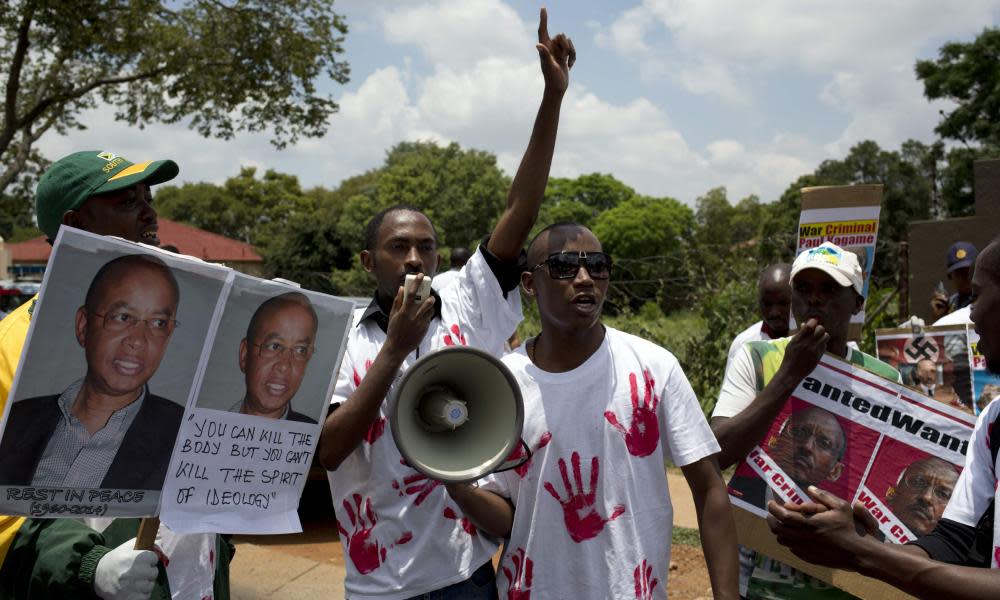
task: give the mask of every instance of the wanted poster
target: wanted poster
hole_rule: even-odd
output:
[[[805,377],[773,423],[763,441],[736,470],[728,488],[734,505],[764,519],[767,515],[766,506],[769,500],[798,503],[808,500],[805,490],[811,484],[852,502],[861,501],[877,521],[886,542],[904,543],[930,531],[942,514],[963,465],[975,419],[971,414],[960,411],[827,354],[809,376]]]
[[[970,359],[972,386],[972,395],[975,411],[977,415],[995,398],[1000,394],[1000,375],[992,373],[987,369],[985,358],[977,349],[979,335],[970,324],[967,328],[969,346],[968,351]]]
[[[823,242],[831,242],[845,250],[856,254],[864,274],[863,297],[867,299],[874,260],[880,213],[882,184],[868,185],[813,187],[803,188],[796,255],[806,250],[820,246]],[[851,319],[851,339],[859,340],[865,316],[864,308]]]
[[[25,346],[5,409],[0,437],[0,510],[4,514],[40,517],[155,516],[173,448],[209,337],[232,273],[230,269],[169,253],[152,247],[62,227],[57,238],[34,311]]]
[[[320,431],[334,387],[353,312],[352,302],[283,284],[236,274],[223,309],[210,354],[189,418],[183,423],[164,491],[161,520],[176,532],[285,533],[301,531],[296,508],[317,448]]]

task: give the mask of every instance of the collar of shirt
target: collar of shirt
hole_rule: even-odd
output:
[[[770,327],[766,321],[762,321],[761,332],[768,336],[771,340],[775,338],[773,331]]]
[[[389,315],[384,312],[378,302],[377,289],[371,302],[361,317],[357,325],[360,326],[370,319],[374,321],[383,332],[387,333],[389,319]],[[441,308],[442,305],[440,297],[436,291],[432,289],[430,295],[436,299],[433,307],[434,313],[434,317],[440,319],[442,315]]]
[[[104,427],[98,431],[111,430],[124,431],[128,429],[139,410],[149,389],[144,385],[142,390],[134,401],[112,413]],[[71,412],[73,403],[75,402],[84,382],[85,376],[71,384],[60,396],[58,400],[58,406],[68,426],[75,429],[83,427],[82,423]]]
[[[243,404],[245,399],[241,399],[231,406],[228,412],[247,414],[242,411]],[[282,414],[278,419],[283,420],[287,419],[290,411],[290,403],[285,405],[285,408]]]

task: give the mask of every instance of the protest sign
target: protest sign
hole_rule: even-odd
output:
[[[183,423],[164,490],[161,520],[176,532],[285,533],[301,530],[296,510],[318,442],[320,430],[332,393],[353,312],[353,302],[237,274],[227,299],[190,418]]]
[[[876,597],[885,590],[858,575],[811,567],[795,559],[775,541],[764,523],[767,500],[800,503],[806,499],[805,488],[813,484],[851,502],[861,502],[876,519],[886,542],[904,543],[930,531],[941,515],[960,472],[975,422],[974,416],[938,402],[827,354],[816,368],[796,388],[758,446],[739,464],[729,485],[730,496],[735,508],[739,541],[765,555],[780,560],[862,597]],[[929,503],[914,498],[929,491],[936,501]]]
[[[19,366],[5,409],[0,444],[0,510],[4,514],[41,517],[118,516],[148,516],[156,514],[161,490],[176,437],[215,315],[232,273],[229,269],[129,242],[62,227],[58,235],[35,308]]]
[[[971,367],[973,397],[976,414],[982,411],[1000,392],[1000,375],[992,373],[987,369],[985,358],[977,349],[979,338],[973,327],[969,325],[968,330],[969,352]]]
[[[811,248],[817,247],[825,242],[831,242],[857,255],[864,274],[863,295],[867,300],[877,238],[882,190],[882,184],[868,185],[816,187],[803,188],[796,255]],[[850,339],[859,339],[864,317],[864,309],[852,317]]]
[[[904,385],[935,400],[971,413],[973,409],[973,388],[970,370],[968,330],[965,325],[950,325],[919,328],[876,329],[876,345],[879,358],[899,371]]]

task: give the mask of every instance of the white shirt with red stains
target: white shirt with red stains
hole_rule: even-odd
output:
[[[328,473],[347,570],[345,585],[348,598],[388,600],[408,598],[465,580],[497,551],[500,542],[477,531],[450,499],[443,486],[405,465],[387,423],[388,408],[384,402],[377,420],[370,427],[362,444],[343,461],[336,471]],[[440,291],[441,319],[434,318],[417,352],[411,353],[400,370],[400,375],[421,356],[451,345],[469,345],[501,357],[505,343],[522,319],[519,291],[513,290],[505,296],[481,252],[477,251],[461,271],[457,282]],[[364,310],[357,310],[332,401],[341,404],[357,388],[387,337],[373,320],[358,322]]]
[[[521,386],[525,407],[523,438],[533,452],[530,463],[516,470],[493,474],[482,481],[481,486],[510,499],[516,507],[512,535],[497,578],[501,598],[572,598],[602,600],[608,598],[666,598],[672,524],[672,509],[664,467],[665,459],[683,467],[720,450],[682,368],[671,352],[640,338],[609,328],[601,347],[575,370],[555,374],[538,369],[528,358],[523,346],[503,359]]]

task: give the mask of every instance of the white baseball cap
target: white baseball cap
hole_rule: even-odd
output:
[[[798,273],[806,269],[818,269],[829,275],[840,285],[846,287],[851,286],[859,295],[863,295],[864,283],[864,274],[857,257],[853,252],[846,251],[831,242],[825,242],[819,246],[801,253],[796,257],[791,270],[792,281]]]

